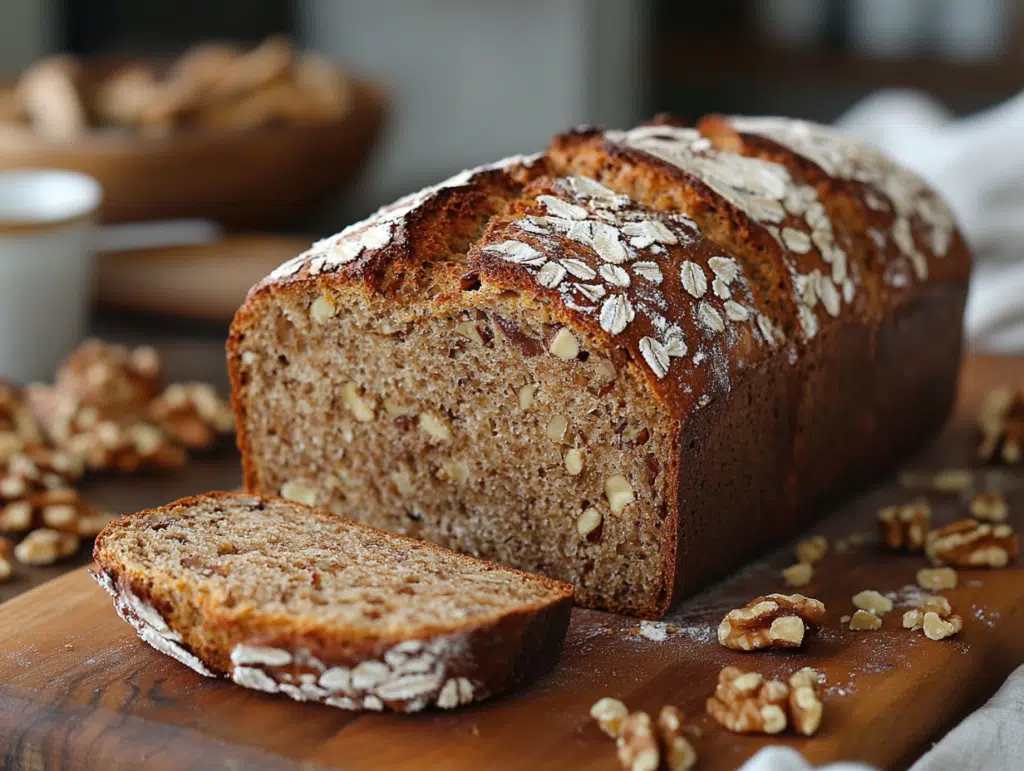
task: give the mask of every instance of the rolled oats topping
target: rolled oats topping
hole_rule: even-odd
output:
[[[729,648],[749,651],[772,647],[801,647],[807,633],[815,631],[824,618],[825,608],[820,601],[797,594],[790,595],[772,594],[756,598],[743,608],[730,611],[719,625],[718,638],[722,645]]]
[[[883,235],[897,247],[904,259],[911,263],[918,278],[923,279],[927,276],[927,261],[919,250],[911,232],[911,222],[925,231],[928,245],[936,257],[941,258],[947,254],[955,227],[954,215],[945,203],[919,176],[892,161],[881,152],[847,137],[827,127],[807,122],[775,118],[745,117],[729,119],[729,123],[738,131],[765,137],[785,146],[816,164],[827,173],[841,179],[853,180],[866,186],[865,199],[873,210],[892,211],[895,215],[892,231]]]
[[[926,545],[926,553],[936,564],[963,567],[981,567],[1002,568],[1019,557],[1019,544],[1017,536],[1010,525],[981,522],[974,519],[965,519],[953,523],[939,530],[930,532]]]
[[[932,513],[930,505],[923,499],[917,499],[906,504],[886,507],[878,511],[877,518],[880,540],[888,549],[912,552],[920,552],[924,550],[926,538],[931,530]]]

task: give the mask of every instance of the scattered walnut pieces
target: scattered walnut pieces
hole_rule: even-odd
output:
[[[675,706],[665,705],[659,714],[656,727],[656,732],[649,715],[644,712],[630,712],[622,701],[605,696],[590,708],[590,714],[604,733],[616,740],[618,756],[622,767],[631,771],[654,771],[661,767],[674,771],[689,771],[697,761],[696,753],[688,738],[682,734],[686,730],[681,712]]]
[[[951,468],[934,472],[904,471],[900,473],[898,479],[901,486],[905,488],[929,488],[937,492],[946,493],[961,493],[970,489],[974,480],[973,474],[969,469]]]
[[[738,733],[754,733],[777,734],[786,728],[788,721],[787,712],[789,689],[784,683],[776,680],[767,681],[758,672],[745,673],[737,667],[725,667],[720,673],[714,695],[706,701],[706,712],[728,730]]]
[[[14,455],[42,443],[41,431],[24,400],[23,392],[0,379],[0,463],[6,463]]]
[[[605,697],[598,700],[590,709],[590,715],[605,734],[612,738],[618,738],[622,723],[629,714],[628,709],[622,701],[609,697]]]
[[[15,477],[39,489],[54,489],[66,486],[79,480],[85,472],[85,465],[81,458],[71,453],[53,448],[40,446],[26,449],[10,458],[7,463],[6,477]]]
[[[947,567],[942,567],[938,568],[922,568],[916,573],[916,578],[918,586],[929,591],[940,591],[957,588],[958,580],[957,573],[953,568]]]
[[[14,555],[17,560],[25,564],[39,566],[52,564],[60,560],[72,556],[79,548],[79,539],[77,535],[46,528],[41,528],[32,531],[19,543],[14,548]]]
[[[805,736],[814,735],[820,726],[823,715],[823,704],[821,700],[821,688],[823,680],[823,675],[810,667],[804,667],[793,674],[789,680],[790,691],[789,698],[789,708],[792,725],[797,732]]]
[[[812,564],[823,558],[828,553],[828,541],[824,536],[816,535],[800,541],[796,544],[796,552],[797,558],[800,563]]]
[[[681,713],[677,707],[665,704],[660,711],[657,722],[658,733],[661,744],[663,766],[670,771],[688,771],[696,764],[697,756],[694,747],[687,737],[683,735],[684,723]]]
[[[187,462],[187,451],[176,443],[159,428],[150,423],[142,421],[119,422],[110,420],[100,422],[90,429],[74,434],[63,444],[67,450],[83,458],[88,468],[94,470],[114,470],[124,473],[131,473],[141,469],[171,469],[183,467]]]
[[[997,491],[985,491],[977,494],[971,502],[969,510],[972,517],[979,520],[998,523],[1006,520],[1008,516],[1008,507],[1005,500]]]
[[[132,408],[142,411],[161,390],[163,375],[162,364],[156,351],[147,345],[130,350],[122,345],[109,344],[97,339],[91,339],[84,342],[70,354],[57,371],[54,387],[63,394],[73,394],[81,404],[91,405],[100,410],[121,411]]]
[[[915,630],[922,630],[927,638],[937,641],[950,637],[962,631],[962,619],[959,615],[953,614],[950,604],[945,597],[930,597],[921,607],[908,610],[903,617],[903,626],[908,629]]]
[[[880,617],[866,610],[858,609],[854,613],[849,622],[849,629],[853,631],[873,631],[878,629],[882,626],[882,621]]]
[[[162,365],[156,352],[148,347],[130,349],[91,339],[76,349],[60,367],[54,385],[35,384],[27,390],[28,403],[50,441],[59,449],[81,458],[89,469],[129,472],[142,468],[176,468],[188,461],[185,448],[198,449],[210,446],[218,433],[230,432],[233,422],[230,410],[209,385],[195,383],[173,384],[163,393]]]
[[[854,606],[859,609],[873,614],[879,617],[889,612],[893,609],[893,602],[889,598],[874,590],[863,590],[855,595],[852,599]]]
[[[745,673],[735,667],[726,667],[720,672],[715,693],[706,703],[707,713],[728,730],[738,733],[755,733],[778,734],[791,724],[796,731],[805,736],[813,735],[820,726],[823,714],[821,689],[824,679],[822,674],[809,667],[801,668],[789,678],[789,686],[777,680],[766,680],[757,672]]]
[[[973,484],[973,476],[972,472],[966,469],[946,469],[935,473],[932,478],[931,483],[933,489],[939,492],[950,493],[957,493],[964,492],[970,489]]]
[[[978,416],[979,441],[977,453],[980,459],[991,462],[1010,464],[1018,464],[1024,454],[1024,388],[1006,386],[992,390],[984,400]]]
[[[148,404],[149,418],[175,440],[189,449],[206,449],[214,445],[218,436],[231,433],[234,429],[234,414],[229,404],[218,396],[214,388],[206,383],[191,382],[172,384]]]
[[[811,582],[813,575],[813,567],[811,563],[805,562],[799,562],[786,568],[781,571],[784,581],[788,587],[797,588],[805,586]]]
[[[814,631],[824,618],[825,608],[820,601],[797,594],[790,595],[773,594],[756,598],[743,608],[731,611],[725,616],[718,629],[718,640],[724,647],[747,651],[770,647],[799,647],[803,643],[807,630]]]
[[[21,498],[4,504],[0,510],[0,532],[9,533],[22,533],[37,527],[44,527],[71,533],[79,534],[79,525],[83,519],[95,516],[99,513],[81,498],[76,490],[69,488],[32,492]]]
[[[983,523],[970,519],[964,519],[953,523],[939,530],[930,533],[926,543],[926,553],[935,563],[965,567],[983,567],[1002,568],[1019,557],[1019,540],[1010,525]]]
[[[9,538],[0,537],[0,582],[8,580],[12,576],[13,570],[13,566],[11,560],[13,556],[14,544]]]
[[[660,761],[660,753],[658,744],[649,715],[644,712],[632,712],[622,722],[616,742],[618,756],[621,766],[629,771],[657,771]]]
[[[923,552],[927,536],[931,529],[932,512],[928,502],[923,499],[918,499],[900,506],[889,506],[878,511],[877,518],[880,538],[883,544],[891,549],[912,552]]]

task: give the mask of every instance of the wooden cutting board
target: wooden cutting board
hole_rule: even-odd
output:
[[[207,680],[147,647],[115,614],[107,597],[81,567],[0,606],[0,738],[5,769],[140,769],[230,768],[261,769],[337,768],[494,769],[618,768],[612,743],[588,719],[589,706],[601,696],[617,696],[633,708],[655,712],[665,703],[677,704],[703,733],[696,741],[700,769],[733,769],[766,743],[795,745],[813,763],[852,758],[888,768],[906,767],[962,717],[989,697],[1012,669],[1024,661],[1024,569],[960,572],[960,587],[946,594],[965,622],[960,637],[936,643],[901,628],[901,607],[889,614],[879,632],[850,632],[839,625],[841,615],[852,613],[851,596],[864,588],[896,592],[912,582],[923,559],[882,554],[873,535],[874,513],[879,506],[914,496],[892,483],[869,492],[834,512],[814,530],[835,541],[863,533],[863,542],[830,554],[817,566],[813,583],[801,591],[824,600],[829,612],[826,627],[800,652],[735,653],[718,646],[714,630],[724,613],[757,595],[784,589],[778,571],[793,561],[791,546],[771,554],[673,610],[668,620],[679,628],[660,643],[638,635],[633,620],[593,611],[576,610],[560,666],[531,687],[493,702],[450,713],[433,712],[415,716],[359,715],[241,689],[225,681]],[[702,714],[719,669],[729,663],[781,677],[809,664],[827,675],[824,726],[814,738],[739,736],[727,733]],[[970,417],[984,389],[1024,375],[1024,360],[969,359],[958,416],[940,440],[911,465],[919,470],[966,466],[971,455]],[[1007,496],[1018,527],[1024,525],[1024,471],[988,470],[976,473],[977,488],[998,489]],[[927,492],[940,523],[963,515],[967,496]]]

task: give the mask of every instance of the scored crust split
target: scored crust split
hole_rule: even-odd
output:
[[[417,540],[394,535],[288,501],[238,494],[210,493],[120,518],[99,534],[93,551],[98,567],[93,577],[112,595],[117,612],[148,644],[206,676],[227,676],[241,686],[352,710],[415,711],[430,707],[451,708],[487,698],[541,675],[557,662],[568,624],[573,588],[559,582],[500,567]]]
[[[625,131],[578,130],[555,138],[545,153],[478,168],[398,201],[281,265],[252,290],[233,322],[228,348],[246,487],[267,495],[301,489],[304,502],[356,515],[371,524],[574,584],[579,604],[652,617],[662,615],[673,599],[711,581],[793,533],[829,499],[915,449],[942,424],[954,399],[970,256],[947,205],[911,172],[827,128],[798,121],[712,117],[689,129],[662,122]]]

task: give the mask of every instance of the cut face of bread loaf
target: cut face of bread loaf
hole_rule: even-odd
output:
[[[796,530],[825,501],[916,447],[942,423],[952,402],[959,363],[961,318],[971,260],[948,207],[912,173],[823,127],[790,120],[711,117],[693,129],[662,122],[623,132],[580,131],[556,137],[546,153],[471,171],[398,202],[288,261],[252,290],[233,323],[228,355],[247,487],[358,515],[371,524],[574,583],[580,604],[649,616],[661,615],[675,596],[717,577]]]
[[[116,520],[98,536],[94,551],[97,581],[112,595],[117,611],[149,644],[206,676],[224,675],[247,687],[347,709],[414,711],[429,707],[450,708],[487,698],[546,672],[558,659],[569,619],[572,591],[566,584],[486,563],[418,540],[397,536],[285,500],[216,493],[187,499]]]

